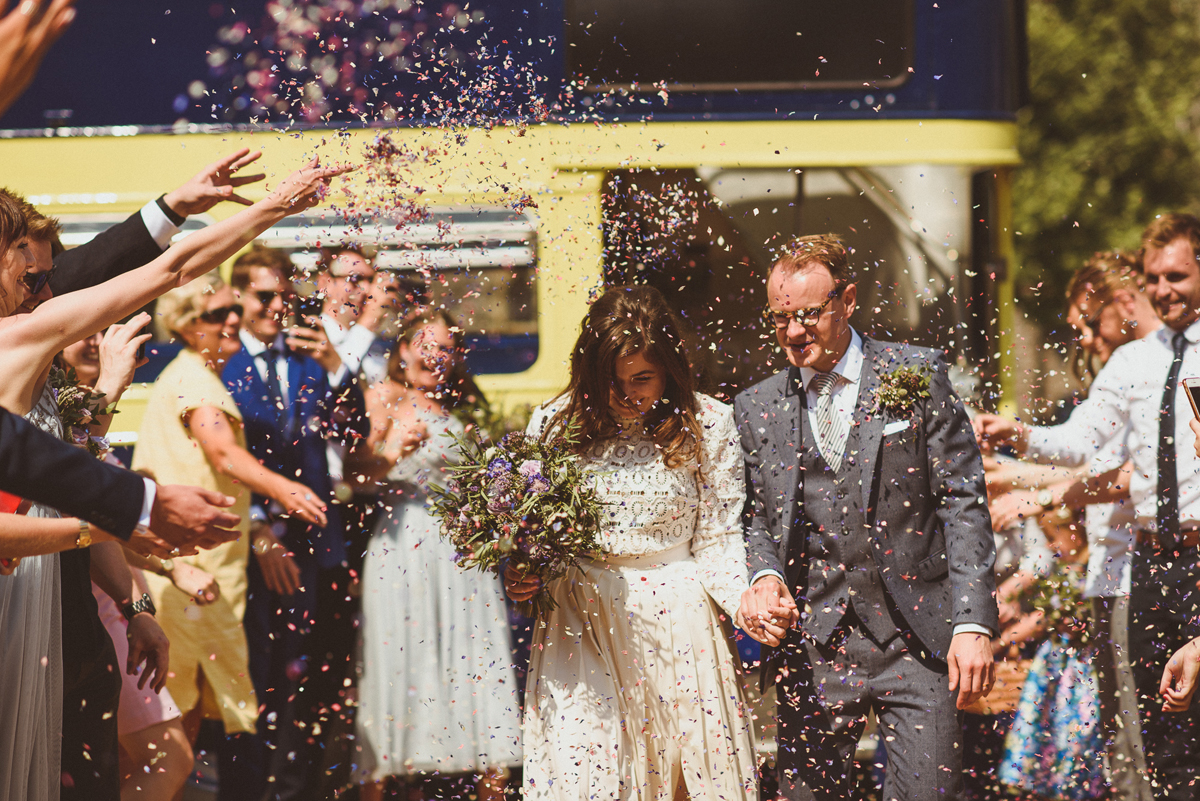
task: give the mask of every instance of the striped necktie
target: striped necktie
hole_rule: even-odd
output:
[[[827,464],[836,472],[840,469],[845,443],[844,430],[844,422],[834,407],[833,394],[838,382],[839,375],[832,372],[827,373],[817,373],[809,384],[817,391],[816,419],[816,437],[818,446]]]

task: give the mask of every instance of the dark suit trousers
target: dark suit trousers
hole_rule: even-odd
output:
[[[101,650],[68,666],[64,660],[64,671],[61,769],[62,773],[61,801],[120,801],[120,776],[118,762],[118,742],[117,710],[121,687],[123,666],[119,664],[111,639],[105,634]]]
[[[1182,713],[1164,712],[1158,691],[1166,663],[1177,650],[1200,633],[1196,615],[1200,612],[1200,594],[1195,583],[1200,577],[1199,554],[1195,547],[1175,552],[1140,545],[1134,551],[1130,603],[1131,618],[1129,639],[1135,686],[1142,718],[1144,750],[1151,775],[1156,783],[1155,794],[1158,799],[1194,799],[1200,796],[1200,703],[1194,700],[1189,711]]]
[[[309,761],[314,757],[313,745],[309,742],[307,694],[303,691],[309,666],[308,640],[315,614],[318,570],[315,556],[297,549],[295,559],[300,571],[301,589],[291,596],[278,595],[267,588],[256,558],[252,554],[248,566],[248,591],[244,625],[248,645],[251,676],[261,710],[257,729],[262,745],[263,774],[266,778],[268,791],[265,798],[282,801],[316,797],[306,781]]]
[[[899,633],[884,643],[873,642],[850,612],[850,623],[839,627],[829,645],[815,644],[793,629],[784,645],[778,685],[778,758],[781,795],[796,801],[840,801],[861,797],[855,786],[854,752],[872,706],[875,710],[887,745],[888,758],[883,797],[884,801],[954,801],[962,792],[962,722],[955,705],[956,694],[948,691],[947,666],[934,660],[917,658]]]

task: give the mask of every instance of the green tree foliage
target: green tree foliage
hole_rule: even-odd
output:
[[[1032,316],[1048,325],[1060,317],[1065,287],[1071,273],[1097,250],[1137,247],[1142,229],[1157,213],[1196,209],[1200,183],[1200,0],[1030,0],[1028,10],[1031,104],[1021,113],[1020,146],[1023,162],[1014,181],[1014,218],[1018,264],[1018,296]]]

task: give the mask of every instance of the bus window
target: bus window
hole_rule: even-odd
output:
[[[914,51],[913,0],[860,0],[850,12],[840,0],[741,0],[733,5],[724,0],[566,0],[567,79],[585,78],[596,88],[634,88],[652,93],[667,88],[710,90],[784,90],[861,88],[866,82],[875,87],[897,87],[908,79]]]

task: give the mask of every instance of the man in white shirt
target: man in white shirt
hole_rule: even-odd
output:
[[[388,270],[377,272],[360,250],[349,246],[329,251],[325,254],[323,268],[318,275],[318,288],[324,298],[325,306],[321,319],[326,334],[341,358],[343,367],[330,375],[331,386],[336,388],[362,375],[368,386],[384,379],[387,372],[387,347],[377,338],[387,310],[398,305],[401,300],[399,283],[394,273]]]
[[[1137,528],[1130,596],[1130,649],[1143,724],[1143,745],[1159,798],[1194,799],[1196,782],[1200,782],[1200,712],[1165,712],[1159,688],[1168,659],[1200,631],[1196,624],[1200,608],[1200,550],[1200,458],[1188,447],[1190,408],[1180,379],[1200,375],[1200,218],[1174,213],[1157,218],[1143,233],[1144,264],[1148,294],[1164,327],[1151,335],[1118,348],[1094,381],[1088,397],[1062,426],[1032,427],[986,414],[976,419],[976,430],[982,440],[993,445],[1008,444],[1038,460],[1075,465],[1086,463],[1099,449],[1128,428],[1127,442],[1133,466],[1129,489]]]

